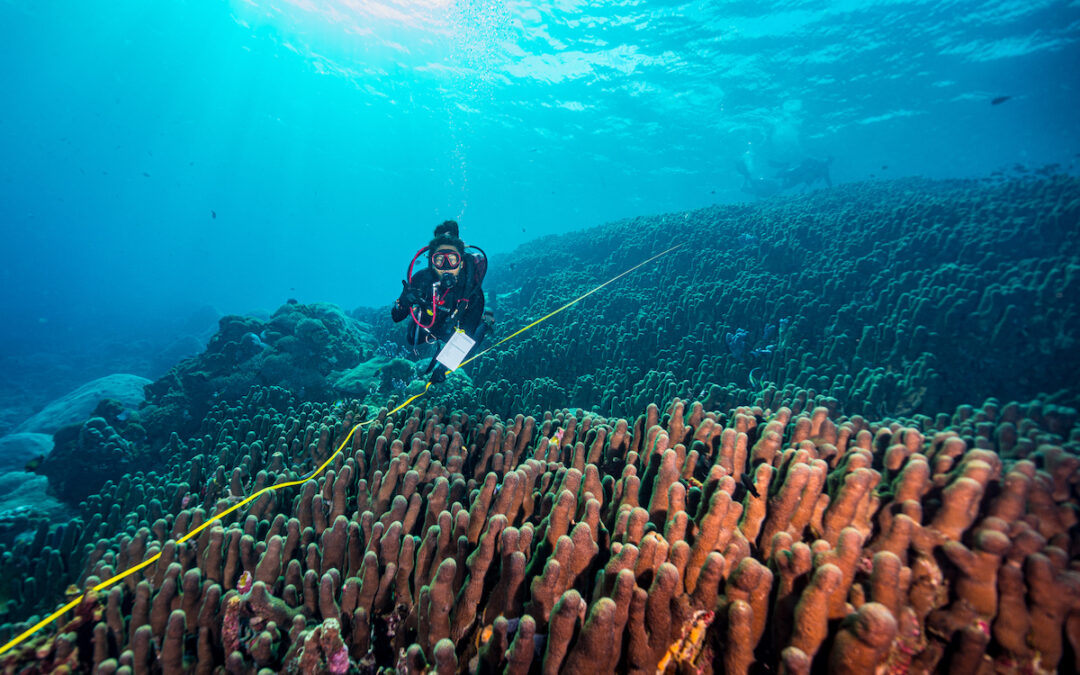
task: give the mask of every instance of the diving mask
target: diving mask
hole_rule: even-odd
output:
[[[447,271],[456,269],[462,264],[462,258],[460,254],[455,251],[438,251],[431,256],[431,263],[434,268],[441,271]]]

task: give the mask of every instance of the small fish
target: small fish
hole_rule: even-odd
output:
[[[882,165],[881,168],[881,170],[886,170],[888,169],[888,165]]]
[[[34,472],[40,465],[45,458],[45,455],[42,455],[32,459],[25,464],[24,470],[28,472]]]
[[[150,174],[146,172],[142,172],[142,175],[147,178],[151,177]]]
[[[70,584],[64,592],[66,597],[70,599],[82,594],[78,587],[74,584]]]
[[[761,371],[762,369],[760,366],[751,370],[748,377],[748,384],[753,388],[758,390],[762,389],[762,381],[760,375],[755,375],[756,371]]]
[[[216,211],[212,210],[211,209],[211,213],[212,219],[216,219]]]
[[[999,105],[1011,99],[1013,97],[1010,95],[1006,95],[1004,96],[1000,96],[996,97],[991,100],[991,105]]]

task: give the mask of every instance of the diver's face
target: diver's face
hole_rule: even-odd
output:
[[[462,256],[454,246],[444,245],[436,249],[431,255],[431,265],[436,271],[440,278],[448,274],[456,277],[459,273],[462,267]]]

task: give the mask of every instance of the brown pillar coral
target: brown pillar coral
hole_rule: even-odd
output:
[[[775,534],[782,531],[786,531],[803,497],[803,493],[811,476],[811,466],[800,463],[789,466],[787,474],[778,491],[768,501],[768,516],[761,534],[762,548],[762,555],[768,557],[771,553],[772,539]]]
[[[536,625],[531,615],[525,615],[520,620],[517,632],[506,655],[507,660],[506,675],[528,675],[533,660],[534,648],[534,638],[536,631]]]
[[[770,566],[779,582],[775,591],[775,601],[770,617],[770,623],[772,627],[772,644],[779,645],[787,643],[792,629],[795,607],[799,599],[797,588],[802,588],[812,570],[812,552],[809,546],[802,542],[794,542],[790,534],[783,532],[774,536]]]
[[[715,490],[707,506],[698,511],[703,514],[698,517],[698,530],[687,567],[687,577],[684,584],[687,592],[693,593],[697,583],[697,578],[709,553],[722,548],[730,534],[731,530],[724,531],[725,523],[733,523],[741,513],[741,506],[731,500],[730,494],[723,490]]]
[[[955,580],[955,592],[956,596],[970,603],[983,619],[992,619],[998,610],[997,586],[997,576],[1002,557],[1012,545],[1005,533],[993,530],[985,529],[975,535],[974,550],[970,550],[958,541],[946,541],[942,548],[947,557],[958,567],[961,573]]]
[[[822,564],[815,572],[810,583],[803,592],[794,610],[794,627],[789,646],[796,648],[807,658],[812,660],[828,634],[829,596],[842,584],[843,574],[839,568],[831,564]]]
[[[929,524],[929,528],[943,535],[946,539],[959,540],[964,532],[972,525],[978,514],[979,503],[983,493],[983,486],[976,480],[965,477],[959,477],[944,489],[943,496],[943,502],[933,521]]]
[[[662,454],[659,469],[656,474],[651,492],[651,496],[648,509],[651,522],[658,527],[662,527],[668,516],[668,496],[669,488],[679,479],[680,471],[677,462],[675,450],[668,449]]]
[[[753,482],[758,496],[755,496],[748,490],[744,498],[744,511],[739,526],[744,536],[749,542],[756,543],[760,534],[765,518],[768,513],[767,508],[769,500],[769,488],[774,472],[773,466],[766,464],[759,464],[755,470]]]
[[[768,616],[768,603],[771,593],[773,574],[769,569],[753,558],[747,557],[740,562],[730,576],[725,591],[726,599],[730,602],[737,600],[748,602],[753,612],[753,618],[749,640],[750,651],[757,647],[765,628]]]
[[[860,502],[868,498],[871,489],[877,480],[876,472],[870,469],[859,467],[845,476],[843,484],[838,493],[829,505],[824,514],[822,522],[824,528],[820,537],[835,547],[843,529],[856,524],[860,509]]]
[[[727,607],[727,638],[723,656],[724,672],[729,675],[738,675],[748,673],[750,667],[754,661],[753,632],[754,612],[749,604],[741,600],[735,600]]]
[[[1068,612],[1080,609],[1080,573],[1056,570],[1049,557],[1040,553],[1029,555],[1024,567],[1028,591],[1031,626],[1028,636],[1028,642],[1038,655],[1040,664],[1047,669],[1055,669],[1063,656],[1063,643],[1062,636],[1065,619]]]
[[[591,605],[587,619],[582,628],[579,639],[563,664],[563,672],[602,675],[611,671],[612,665],[618,662],[618,648],[621,644],[621,637],[628,615],[628,606],[621,613],[615,601],[609,598],[602,598]]]
[[[165,675],[180,675],[185,672],[183,655],[184,651],[185,615],[182,610],[175,610],[170,614],[162,643],[162,648],[160,656],[160,665]]]
[[[993,637],[1015,660],[1027,660],[1033,655],[1027,641],[1027,637],[1030,627],[1030,617],[1025,598],[1026,590],[1023,571],[1018,565],[1003,565],[998,572],[998,609],[997,616],[993,624]]]
[[[811,659],[795,647],[787,647],[781,653],[779,675],[810,675]]]
[[[546,648],[542,664],[541,672],[545,675],[556,675],[560,672],[571,641],[575,635],[575,624],[585,612],[585,603],[578,592],[572,589],[561,596],[552,610],[549,625]]]
[[[66,627],[43,649],[42,667],[55,668],[89,644],[94,650],[81,656],[102,671],[272,672],[332,668],[400,668],[408,672],[543,672],[769,671],[966,669],[1011,668],[1067,668],[1062,633],[1080,643],[1075,531],[1077,500],[1073,450],[1080,436],[1055,438],[1034,418],[1021,420],[1019,406],[958,411],[956,422],[913,416],[934,442],[897,422],[835,417],[837,404],[800,383],[762,393],[758,406],[710,411],[673,402],[665,419],[655,405],[635,425],[576,410],[552,411],[542,421],[449,413],[445,407],[388,414],[361,431],[325,474],[263,499],[180,546],[165,539],[206,521],[224,486],[245,492],[296,476],[298,461],[325,458],[350,429],[343,414],[310,402],[233,421],[230,407],[218,406],[189,445],[203,453],[197,465],[183,459],[165,486],[133,474],[86,503],[98,518],[57,530],[41,527],[19,555],[41,561],[26,569],[1,560],[19,596],[62,588],[69,573],[84,586],[161,552],[160,559],[101,597],[101,619]],[[1031,460],[1002,460],[985,451],[1005,424],[1004,409],[1013,410],[1014,452]],[[680,384],[661,373],[648,389],[675,394]],[[749,470],[759,496],[732,499]],[[882,406],[894,404],[887,376],[876,390]],[[193,493],[216,472],[222,484],[206,496]],[[539,459],[557,428],[564,442]],[[780,368],[780,376],[802,377],[796,364]],[[644,408],[652,394],[645,391],[631,403]],[[714,403],[736,392],[715,388]],[[546,653],[536,654],[537,635],[546,640]],[[632,402],[607,395],[604,406]]]
[[[627,628],[629,632],[627,648],[628,665],[631,672],[655,672],[657,665],[676,634],[678,627],[672,624],[672,601],[676,596],[679,584],[678,571],[669,563],[664,563],[659,568],[648,591],[643,590],[640,586],[635,586],[629,608]]]
[[[829,618],[834,619],[845,617],[848,613],[846,599],[862,555],[862,535],[854,528],[845,528],[840,534],[836,547],[828,550],[821,539],[813,545],[815,566],[830,563],[835,565],[842,571],[842,579],[840,583],[831,593],[829,597]]]
[[[454,600],[452,584],[457,571],[457,565],[453,559],[447,559],[440,564],[430,586],[425,586],[420,593],[418,608],[420,615],[418,640],[431,660],[435,661],[435,647],[439,641],[450,637],[450,618]]]
[[[456,602],[451,631],[451,639],[456,643],[462,642],[473,625],[482,600],[485,578],[495,554],[495,541],[506,526],[506,517],[498,513],[489,523],[480,540],[479,545],[467,560],[469,577]]]
[[[863,605],[856,614],[850,616],[841,628],[832,647],[829,660],[829,672],[838,675],[861,675],[875,671],[896,634],[897,624],[891,613],[882,605],[870,602]]]
[[[911,570],[903,566],[902,562],[898,556],[888,551],[882,551],[875,554],[872,560],[872,568],[870,580],[870,597],[872,601],[884,605],[896,617],[900,617],[905,603],[910,582]]]

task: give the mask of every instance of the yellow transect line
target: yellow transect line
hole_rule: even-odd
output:
[[[264,494],[284,488],[299,485],[320,475],[342,451],[357,429],[373,422],[379,418],[373,418],[367,421],[355,424],[335,451],[311,474],[299,479],[268,486],[214,516],[177,540],[178,544],[186,542],[216,522],[253,501]],[[632,267],[500,340],[488,348],[461,363],[456,370],[501,344],[545,321],[615,281],[654,260],[682,246],[678,244],[663,251]],[[1,656],[42,629],[79,604],[85,596],[85,592],[10,640],[0,648]],[[125,571],[95,585],[90,591],[95,593],[108,587],[157,561],[162,556],[159,552]],[[427,393],[432,385],[429,381],[422,390],[385,414],[387,418]],[[453,370],[447,370],[445,374],[450,375]]]
[[[620,278],[656,259],[684,245],[685,244],[677,244],[628,269],[546,315],[527,325],[495,343],[490,347],[462,362],[458,367],[459,368],[472,361],[512,338],[559,313]],[[454,371],[447,371],[448,374]]]

